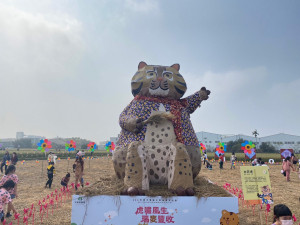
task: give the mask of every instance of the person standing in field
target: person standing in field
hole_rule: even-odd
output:
[[[257,158],[255,158],[252,162],[252,166],[256,166],[257,162]]]
[[[220,163],[220,169],[223,169],[224,157],[223,153],[222,156],[221,154],[219,158],[220,160],[219,165]]]
[[[208,152],[204,151],[204,161],[203,165],[205,165],[207,158],[207,153]]]
[[[257,166],[261,166],[261,164],[262,158],[258,158],[256,165]]]
[[[5,155],[3,157],[1,165],[1,173],[3,173],[3,167],[5,167],[5,171],[6,171],[8,162],[11,160],[10,156],[8,151],[6,151]]]
[[[232,154],[230,158],[231,165],[231,169],[234,168],[235,170],[235,165],[236,157],[234,152],[232,152]]]
[[[283,162],[282,166],[282,170],[286,173],[286,179],[288,183],[290,180],[290,171],[292,167],[293,169],[292,163],[290,161],[290,157],[287,157]]]
[[[296,169],[298,161],[297,157],[293,154],[295,153],[292,153],[291,156],[291,162],[293,165],[293,170],[296,171]]]
[[[11,197],[11,200],[14,200],[13,199],[18,197],[17,189],[17,185],[19,181],[18,177],[15,173],[16,171],[16,167],[13,165],[9,165],[7,169],[4,176],[2,178],[0,182],[0,186],[5,185],[3,184],[9,180],[12,180],[15,184],[14,188],[13,188],[8,191]],[[12,205],[12,201],[11,202],[11,204],[8,205],[6,217],[11,217],[12,215],[10,213],[12,209],[11,206]]]
[[[8,204],[8,208],[9,208],[14,212],[12,213],[17,214],[17,212],[12,204],[12,200],[10,195],[9,192],[9,191],[15,187],[15,183],[11,180],[9,180],[4,183],[4,184],[0,186],[0,218],[2,223],[4,220],[4,210],[5,204]]]
[[[50,162],[50,164],[47,168],[48,181],[46,183],[45,188],[47,188],[48,184],[50,189],[52,184],[55,171],[54,162]]]
[[[53,154],[51,151],[48,155],[48,165],[52,164],[50,163],[55,161],[53,159]]]
[[[84,166],[84,162],[82,158],[82,152],[79,151],[76,156],[75,162],[73,166],[73,172],[75,172],[75,190],[77,190],[78,181],[80,182],[82,187],[84,187],[83,181],[83,177],[81,176],[83,176]]]
[[[11,159],[11,163],[12,165],[16,165],[18,160],[18,157],[16,152],[13,152]]]

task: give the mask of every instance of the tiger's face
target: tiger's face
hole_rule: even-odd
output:
[[[220,219],[220,225],[239,225],[239,220],[238,215],[232,212],[229,212],[225,210],[222,210],[222,217]]]
[[[132,92],[134,96],[138,95],[147,96],[153,96],[166,97],[172,99],[180,99],[184,94],[187,88],[185,81],[181,74],[179,72],[179,68],[180,68],[179,64],[175,64],[169,67],[168,66],[164,66],[148,65],[144,62],[140,62],[138,67],[138,71],[136,73],[133,77],[131,82]]]
[[[267,195],[271,192],[269,186],[267,185],[262,187],[261,186],[261,190],[264,195]]]

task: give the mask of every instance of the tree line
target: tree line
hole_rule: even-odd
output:
[[[52,149],[65,149],[65,143],[71,139],[75,141],[76,143],[77,148],[82,149],[87,149],[87,143],[88,145],[91,141],[85,139],[77,138],[68,138],[64,139],[63,139],[58,143],[50,139],[48,140],[52,141],[51,146],[52,144]],[[21,138],[23,139],[18,139],[13,142],[13,144],[14,148],[18,149],[22,148],[28,148],[32,149],[33,148],[37,148],[37,144],[36,143],[32,143],[32,139],[26,138]]]
[[[233,141],[229,141],[227,144],[227,152],[240,152],[241,150],[241,144],[245,142],[245,140],[241,139],[240,139]],[[263,142],[260,146],[256,146],[256,153],[275,153],[277,152],[276,149],[273,145]]]

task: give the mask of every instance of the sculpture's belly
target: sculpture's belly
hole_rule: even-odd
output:
[[[173,125],[171,121],[167,120],[165,120],[158,124],[154,123],[149,123],[147,126],[147,130],[145,136],[145,141],[144,139],[145,146],[153,146],[164,145],[174,143],[176,140],[176,138]]]
[[[145,148],[148,150],[148,158],[147,162],[149,170],[149,177],[150,183],[155,184],[167,184],[168,180],[168,173],[170,158],[170,146],[168,145],[159,145],[161,146],[157,146],[154,148],[148,146],[148,147]]]
[[[176,137],[174,132],[174,128],[172,122],[166,120],[158,124],[154,123],[149,123],[147,126],[147,130],[145,135],[145,139],[143,144],[146,150],[147,158],[147,165],[149,169],[149,177],[150,183],[155,184],[168,184],[168,174],[170,161],[170,156],[173,155],[174,148],[172,143],[176,142]]]

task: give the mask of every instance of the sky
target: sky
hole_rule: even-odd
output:
[[[300,135],[300,2],[296,0],[287,1],[271,0],[237,1],[209,0],[194,1],[154,0],[95,0],[85,1],[63,0],[59,1],[45,0],[1,0],[0,5],[0,138],[15,137],[17,131],[22,131],[26,134],[39,135],[51,138],[58,136],[63,137],[81,137],[96,141],[103,141],[120,133],[118,118],[120,113],[133,98],[129,84],[141,60],[153,65],[169,65],[179,63],[188,88],[185,97],[199,90],[204,86],[211,91],[210,98],[190,116],[195,130],[224,134],[242,134],[251,135],[255,128],[261,136],[284,132],[289,134]]]

